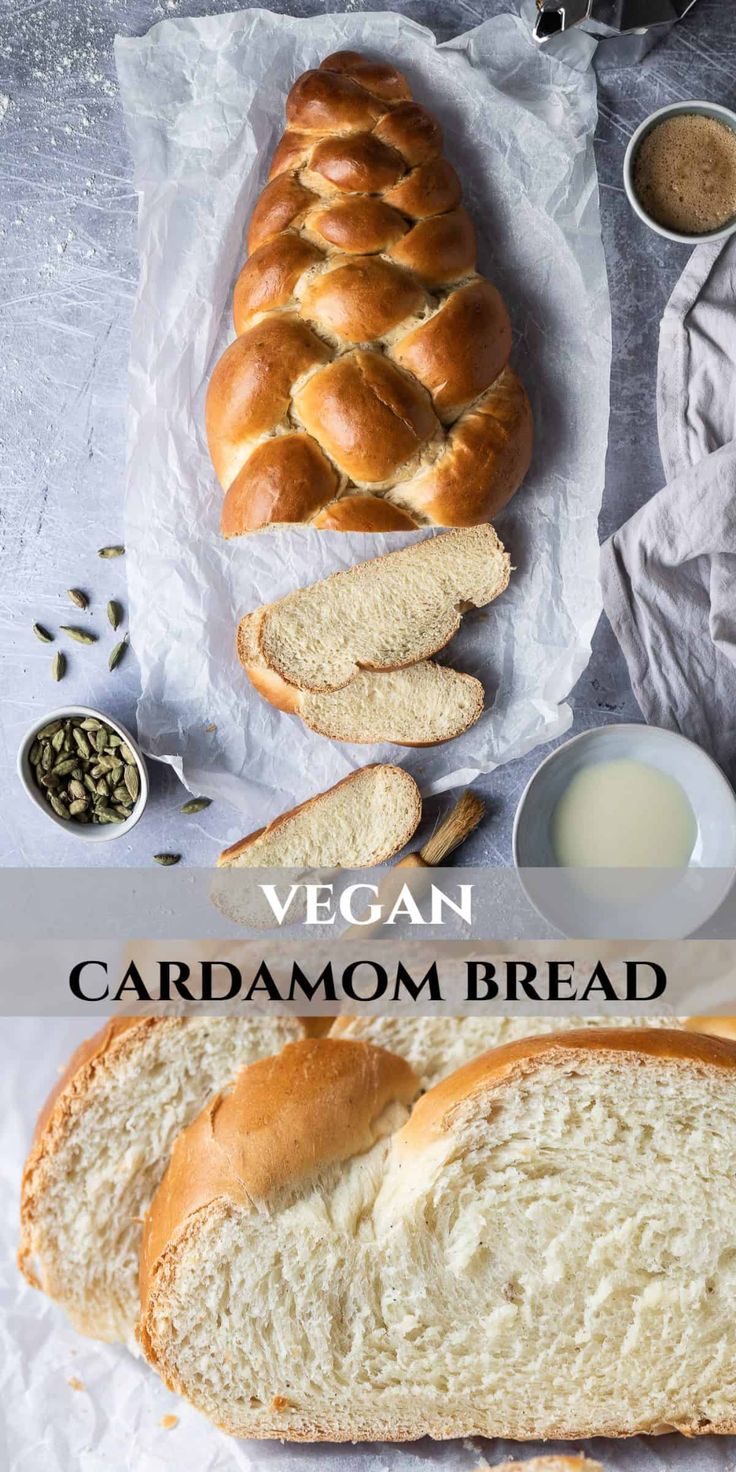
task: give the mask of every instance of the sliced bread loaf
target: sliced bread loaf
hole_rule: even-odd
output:
[[[245,616],[238,629],[238,654],[249,675],[259,665],[302,691],[331,691],[346,685],[360,670],[395,670],[428,658],[444,647],[457,631],[463,610],[491,603],[508,585],[511,561],[490,524],[447,532],[362,563],[288,595]]]
[[[249,665],[248,673],[254,685],[269,701],[285,711],[299,715],[306,725],[316,732],[338,741],[365,743],[389,742],[409,746],[429,746],[455,738],[470,727],[482,714],[484,702],[483,686],[477,679],[426,660],[406,668],[383,672],[361,671],[345,686],[333,691],[320,692],[300,691],[260,664]]]
[[[301,1042],[249,1069],[176,1142],[168,1172],[147,1216],[141,1262],[141,1345],[166,1382],[223,1428],[239,1436],[332,1441],[498,1436],[519,1439],[619,1436],[673,1430],[694,1434],[735,1432],[733,1363],[736,1355],[736,1045],[680,1031],[620,1028],[531,1039],[493,1050],[436,1086],[407,1112],[416,1085],[409,1066],[379,1048],[331,1039]]]
[[[588,1018],[580,1016],[433,1016],[359,1015],[336,1018],[330,1030],[331,1037],[365,1041],[382,1047],[403,1057],[418,1075],[424,1089],[429,1089],[448,1075],[491,1048],[527,1037],[588,1029],[641,1027],[642,1021],[634,1017]],[[645,1018],[647,1027],[679,1029],[682,1021],[663,1017]]]
[[[324,1022],[272,1017],[259,1019],[150,1017],[113,1020],[76,1051],[40,1116],[22,1182],[20,1267],[29,1281],[60,1303],[80,1332],[109,1341],[123,1340],[134,1348],[138,1301],[138,1260],[142,1218],[162,1178],[176,1134],[198,1114],[210,1096],[245,1065],[305,1035],[307,1028],[323,1030]]]
[[[331,788],[281,816],[223,851],[218,860],[219,867],[300,868],[368,867],[387,861],[403,848],[415,832],[421,817],[421,797],[414,778],[397,766],[375,764],[358,770]]]

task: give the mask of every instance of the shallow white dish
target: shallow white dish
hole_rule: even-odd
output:
[[[701,748],[677,733],[647,725],[623,724],[589,730],[577,735],[552,752],[538,767],[519,800],[513,827],[513,856],[525,892],[537,910],[563,933],[581,938],[626,935],[648,937],[688,935],[707,921],[729,893],[736,867],[736,795],[719,767]],[[578,772],[592,764],[622,759],[648,763],[678,782],[692,806],[697,832],[688,868],[665,870],[566,870],[559,865],[552,843],[552,819],[558,801]]]
[[[645,211],[636,193],[633,182],[633,174],[636,155],[645,136],[657,125],[669,117],[686,114],[695,114],[709,117],[724,124],[736,133],[736,113],[728,108],[702,100],[686,102],[679,102],[662,107],[648,116],[635,131],[630,140],[625,153],[623,168],[623,181],[629,203],[636,214],[653,231],[668,240],[693,246],[726,238],[736,230],[736,215],[722,227],[712,232],[690,235],[674,231],[660,224]]]
[[[121,837],[132,829],[142,816],[148,799],[149,787],[146,765],[141,751],[135,739],[127,728],[102,710],[80,705],[71,705],[50,711],[34,723],[23,739],[18,752],[17,769],[20,780],[31,801],[40,809],[49,820],[62,830],[86,841],[105,842]],[[53,721],[66,719],[70,717],[94,718],[102,722],[122,738],[135,756],[140,778],[140,792],[130,817],[119,824],[108,823],[96,825],[87,825],[58,817],[43,797],[33,779],[29,756],[30,751],[38,732]]]

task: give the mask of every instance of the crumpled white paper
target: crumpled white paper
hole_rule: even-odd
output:
[[[564,698],[585,667],[599,611],[597,521],[603,483],[608,413],[610,322],[592,142],[596,115],[595,82],[590,67],[574,68],[535,49],[525,21],[501,15],[439,47],[428,30],[390,11],[300,19],[248,10],[201,20],[166,20],[142,38],[117,40],[116,56],[140,194],[140,284],[131,343],[131,404],[126,531],[132,636],[143,674],[138,731],[148,753],[170,760],[189,786],[247,811],[252,828],[371,760],[398,760],[412,771],[426,794],[451,788],[564,732],[572,719]],[[268,532],[226,543],[218,533],[222,496],[208,457],[203,430],[203,396],[213,365],[232,333],[228,314],[232,286],[244,256],[244,231],[282,127],[285,95],[298,73],[344,46],[384,54],[407,72],[416,95],[438,114],[479,235],[479,265],[506,295],[515,331],[514,361],[531,392],[536,422],[536,455],[528,481],[497,525],[517,567],[510,589],[492,608],[469,616],[443,659],[482,678],[492,709],[461,739],[429,750],[335,745],[265,703],[251,688],[234,655],[234,630],[241,614],[295,587],[423,534],[389,538],[320,533],[306,528]]]
[[[508,1458],[524,1459],[547,1452],[583,1450],[603,1463],[606,1472],[734,1472],[736,1438],[717,1437],[689,1440],[674,1435],[618,1441],[593,1440],[586,1443],[424,1442],[407,1445],[316,1446],[236,1441],[225,1436],[163,1386],[154,1372],[123,1349],[82,1338],[71,1329],[61,1311],[43,1295],[26,1285],[15,1264],[20,1176],[38,1110],[73,1047],[94,1029],[88,1022],[48,1018],[4,1018],[0,1042],[0,1469],[4,1472],[477,1472]],[[170,1415],[178,1419],[171,1430],[161,1423]]]

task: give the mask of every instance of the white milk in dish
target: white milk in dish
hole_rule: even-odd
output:
[[[617,759],[592,764],[576,773],[558,801],[552,816],[552,845],[559,864],[568,867],[683,867],[688,864],[697,837],[697,826],[692,807],[679,783],[653,766],[633,759]]]

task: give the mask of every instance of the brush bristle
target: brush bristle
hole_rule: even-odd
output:
[[[424,863],[431,866],[439,865],[472,833],[482,820],[485,812],[485,803],[469,790],[463,793],[455,806],[420,850],[420,856]]]

